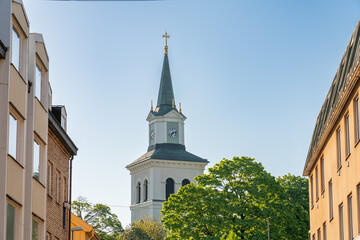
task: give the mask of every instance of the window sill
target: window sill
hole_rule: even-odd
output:
[[[329,223],[330,222],[335,218],[333,217],[329,219]]]
[[[318,196],[316,199],[316,204],[318,202],[319,198]]]
[[[350,152],[346,157],[345,160],[346,161],[347,161],[351,154]]]
[[[354,148],[356,148],[360,141],[360,137],[356,142],[354,146]]]
[[[10,158],[16,162],[23,170],[24,168],[24,166],[11,155],[9,154],[7,154]]]
[[[38,182],[39,184],[45,188],[45,185],[41,183],[38,179],[33,176],[32,178]]]
[[[338,166],[337,173],[339,177],[340,175],[342,166],[340,166],[339,168]]]

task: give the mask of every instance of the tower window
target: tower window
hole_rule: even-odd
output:
[[[142,183],[138,182],[136,188],[136,194],[137,200],[136,198],[136,203],[140,203],[141,199],[141,184]]]
[[[145,180],[144,183],[144,201],[145,203],[148,199],[148,180]]]
[[[184,179],[182,182],[182,186],[184,186],[191,183],[190,182],[188,179]]]
[[[166,200],[168,200],[169,196],[174,193],[174,180],[172,178],[168,178],[166,181]]]

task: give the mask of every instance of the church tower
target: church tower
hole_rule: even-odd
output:
[[[184,122],[186,118],[181,109],[181,104],[178,111],[176,106],[169,65],[167,40],[170,36],[165,31],[165,52],[157,103],[156,108],[152,106],[146,120],[149,122],[149,130],[148,134],[149,140],[149,145],[147,153],[125,167],[130,171],[131,179],[131,222],[136,221],[146,216],[151,216],[158,220],[161,218],[160,210],[162,209],[162,203],[167,200],[170,194],[177,192],[180,187],[194,181],[194,177],[203,173],[205,167],[208,161],[186,151],[185,147],[184,128]]]

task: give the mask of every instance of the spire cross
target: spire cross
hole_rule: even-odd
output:
[[[161,36],[165,38],[165,48],[164,46],[165,51],[165,55],[169,54],[168,53],[167,39],[170,38],[170,34],[169,36],[165,30],[165,34]]]

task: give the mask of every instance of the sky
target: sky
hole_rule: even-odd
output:
[[[188,151],[209,160],[208,168],[225,158],[236,156],[250,156],[262,163],[266,170],[276,177],[287,174],[302,175],[306,157],[316,119],[348,43],[360,16],[360,2],[356,0],[337,1],[333,0],[304,1],[266,0],[180,0],[146,1],[65,1],[23,0],[30,23],[30,31],[42,33],[50,60],[50,81],[53,93],[53,104],[66,106],[68,117],[67,132],[79,149],[73,165],[73,200],[82,195],[93,203],[101,203],[109,205],[125,227],[131,222],[130,203],[130,175],[125,166],[135,160],[148,150],[148,125],[146,117],[150,110],[151,99],[156,104],[164,52],[164,40],[162,36],[166,30],[171,37],[168,41],[170,66],[176,103],[181,102],[183,112],[187,117],[185,124],[185,144]]]

